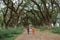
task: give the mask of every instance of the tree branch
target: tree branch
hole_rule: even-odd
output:
[[[41,10],[41,6],[40,8],[39,4],[37,4],[34,0],[30,0],[36,5],[37,5],[37,7],[39,10],[42,16],[43,20],[45,20],[45,18]]]
[[[22,1],[19,5],[18,3],[18,6],[16,10],[16,13],[23,2],[23,0]]]

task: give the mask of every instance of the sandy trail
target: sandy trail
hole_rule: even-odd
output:
[[[15,40],[60,40],[60,35],[56,34],[52,34],[45,32],[41,32],[41,33],[38,31],[35,32],[35,35],[30,34],[29,36],[26,31],[21,35],[17,36]]]

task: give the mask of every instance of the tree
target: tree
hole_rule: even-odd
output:
[[[43,5],[44,10],[41,9],[41,5],[38,4],[35,0],[31,0],[37,7],[40,13],[41,17],[44,22],[43,23],[47,24],[50,28],[50,25],[52,21],[53,20],[51,20],[53,16],[51,14],[54,12],[52,11],[57,11],[57,12],[54,13],[54,14],[59,12],[57,10],[58,10],[58,7],[60,10],[59,2],[58,4],[56,0],[40,0],[42,5]],[[56,14],[55,19],[57,18],[57,14]],[[51,7],[51,5],[52,5],[52,6]],[[55,5],[55,6],[54,7],[54,5]],[[50,9],[51,8],[53,9]],[[55,21],[55,22],[56,22],[57,21]]]
[[[24,0],[22,0],[20,4],[19,1],[19,0],[15,2],[19,2],[16,4],[12,2],[14,1],[10,0],[3,0],[4,4],[6,5],[6,9],[3,15],[4,17],[4,23],[7,29],[8,26],[12,26],[15,27],[18,23],[18,21],[22,11],[23,11],[24,7],[21,8],[23,9],[18,8],[22,5],[23,1]],[[25,5],[24,3],[23,7]],[[17,6],[17,7],[16,8],[16,6]],[[7,17],[8,17],[8,18],[7,19]]]
[[[33,25],[39,25],[40,26],[40,25],[44,25],[45,24],[45,25],[48,25],[50,27],[50,25],[53,22],[55,23],[56,22],[57,14],[59,12],[57,10],[60,10],[60,6],[59,6],[59,3],[58,0],[3,0],[4,4],[6,5],[6,8],[3,16],[4,16],[4,23],[6,27],[11,26],[15,27],[16,25],[22,24],[22,25],[28,25],[29,24],[29,20]],[[55,18],[53,19],[53,15]],[[54,15],[55,13],[56,15]],[[55,19],[55,20],[54,20]]]

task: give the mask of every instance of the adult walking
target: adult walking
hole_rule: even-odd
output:
[[[27,27],[27,32],[29,35],[29,27]]]

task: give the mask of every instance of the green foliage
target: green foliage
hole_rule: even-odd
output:
[[[47,30],[47,27],[40,27],[40,31],[44,31]]]
[[[57,28],[52,29],[52,33],[60,34],[60,27],[55,27]]]
[[[40,31],[44,31],[48,29],[46,26],[36,26],[34,27],[40,30]]]
[[[14,40],[16,38],[14,37],[10,37],[8,38],[0,39],[1,40]]]
[[[57,10],[53,11],[51,14],[52,18],[51,18],[53,22],[57,20],[58,13]]]
[[[3,38],[8,38],[16,36],[17,34],[21,34],[23,32],[23,28],[11,28],[7,29],[0,29],[0,39]]]

